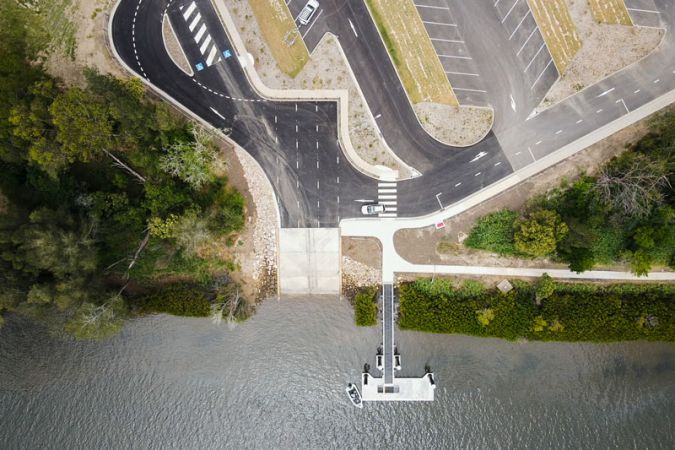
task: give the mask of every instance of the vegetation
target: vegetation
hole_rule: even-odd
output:
[[[457,107],[458,102],[422,21],[413,3],[407,0],[367,0],[367,5],[375,23],[386,46],[405,89],[412,103],[429,102],[438,103]]]
[[[496,289],[470,290],[456,287],[447,279],[422,279],[400,285],[400,315],[399,324],[401,328],[443,333],[456,333],[504,338],[512,340],[520,338],[535,340],[576,341],[658,340],[675,342],[675,306],[672,301],[675,296],[675,285],[646,285],[626,284],[606,285],[554,283],[552,291],[550,282],[544,278],[536,283],[513,281],[514,289],[507,294],[502,294]]]
[[[564,74],[567,67],[582,44],[578,36],[575,24],[572,20],[569,12],[568,5],[564,0],[529,0],[528,3],[552,57],[555,64],[560,74]]]
[[[281,71],[294,78],[302,69],[309,60],[309,52],[298,30],[293,17],[288,9],[287,2],[283,0],[251,0],[249,3],[262,34],[277,64]]]
[[[355,321],[357,326],[374,326],[377,322],[377,314],[378,310],[377,303],[377,296],[378,290],[375,288],[371,288],[357,293],[354,299]]]
[[[201,258],[199,249],[218,238],[240,230],[244,224],[244,198],[212,170],[217,149],[207,132],[175,116],[161,105],[149,101],[139,80],[121,80],[86,70],[84,87],[67,87],[44,71],[39,56],[49,33],[40,27],[40,11],[11,2],[0,2],[0,171],[0,286],[0,315],[9,311],[43,320],[52,327],[82,338],[103,338],[118,331],[129,312],[159,311],[185,315],[202,315],[218,296],[213,285],[232,264],[222,260]],[[139,301],[125,287],[139,281],[149,281],[164,288]],[[171,286],[173,280],[181,280],[188,285]]]
[[[509,255],[532,257],[548,256],[568,263],[571,270],[578,272],[589,270],[597,264],[628,263],[635,274],[646,275],[654,265],[675,267],[675,193],[673,189],[675,160],[675,113],[669,112],[652,121],[651,132],[632,148],[605,164],[595,177],[584,175],[571,185],[565,184],[542,197],[536,198],[519,214],[509,211],[494,213],[480,219],[465,242],[467,246]]]

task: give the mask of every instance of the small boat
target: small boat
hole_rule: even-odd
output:
[[[349,383],[346,389],[348,395],[352,404],[358,408],[363,408],[363,404],[362,402],[361,395],[357,387],[353,383]]]

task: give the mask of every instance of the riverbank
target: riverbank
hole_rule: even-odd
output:
[[[479,282],[469,280],[459,284],[456,280],[424,278],[399,284],[400,303],[399,327],[404,329],[440,333],[448,333],[501,338],[512,340],[573,341],[603,342],[637,340],[675,342],[675,284],[617,284],[557,283],[545,278],[534,283],[517,280],[510,281],[513,289],[505,293],[494,287],[488,287]]]

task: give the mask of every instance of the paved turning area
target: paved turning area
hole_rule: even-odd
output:
[[[395,297],[392,283],[384,283],[382,290],[382,308],[383,332],[382,353],[378,352],[376,365],[381,371],[382,377],[376,378],[368,373],[362,373],[362,385],[361,392],[363,401],[433,401],[435,386],[432,373],[427,373],[419,378],[395,378],[395,371],[400,369],[400,359],[394,341],[395,313]]]
[[[279,266],[280,294],[340,294],[340,234],[338,228],[281,228],[279,238]]]

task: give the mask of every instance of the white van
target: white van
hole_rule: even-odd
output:
[[[307,25],[311,20],[314,14],[319,7],[319,2],[316,0],[309,0],[300,13],[298,17],[300,24]]]

